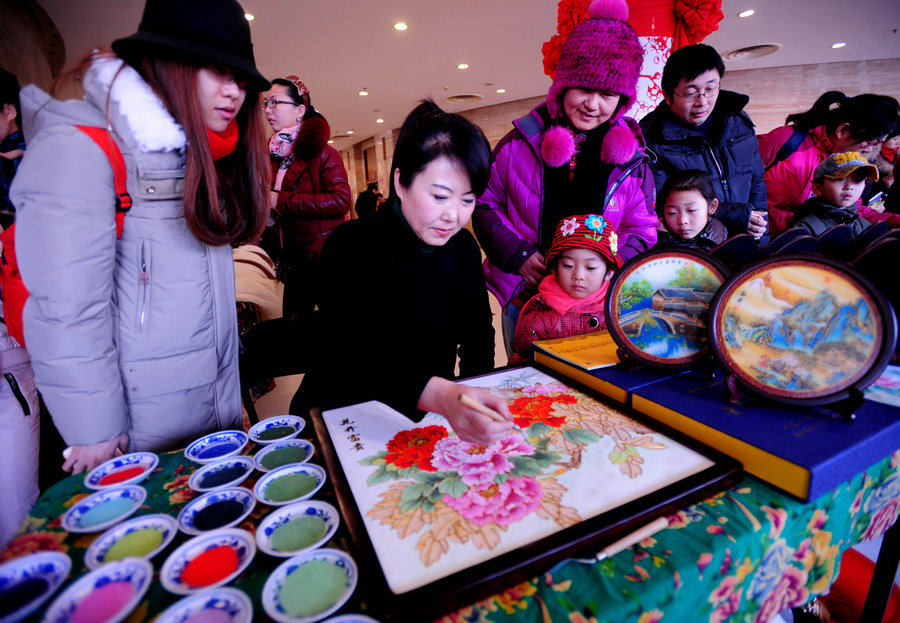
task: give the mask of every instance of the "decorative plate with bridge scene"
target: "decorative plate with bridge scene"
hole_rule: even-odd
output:
[[[661,367],[688,367],[710,354],[707,327],[707,318],[711,300],[728,276],[728,270],[722,263],[705,253],[691,249],[666,249],[650,251],[635,257],[613,276],[608,292],[605,309],[606,321],[610,334],[620,348],[621,354],[638,362]]]
[[[747,388],[766,397],[791,404],[814,405],[836,402],[847,398],[851,390],[862,390],[876,379],[888,364],[896,346],[897,322],[891,305],[876,288],[848,264],[817,254],[793,254],[760,260],[733,274],[712,300],[709,317],[711,349],[718,362]]]

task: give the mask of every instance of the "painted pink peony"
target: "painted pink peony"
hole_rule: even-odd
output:
[[[496,475],[507,473],[512,470],[513,465],[507,458],[517,456],[531,455],[535,452],[533,446],[527,442],[521,433],[514,432],[502,439],[487,446],[483,446],[461,440],[457,437],[447,437],[438,441],[434,446],[431,463],[433,467],[440,471],[458,472],[464,484],[471,487],[489,485],[494,482]]]
[[[539,508],[542,492],[540,485],[536,479],[529,477],[508,479],[505,483],[471,488],[463,496],[456,498],[445,496],[442,501],[470,522],[479,526],[494,523],[500,526],[506,526],[522,520],[525,516]]]

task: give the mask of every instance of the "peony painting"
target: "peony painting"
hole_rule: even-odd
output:
[[[506,397],[517,427],[503,439],[485,447],[457,438],[443,417],[430,413],[418,424],[380,403],[372,402],[324,412],[323,418],[390,589],[398,595],[500,555],[601,514],[713,466],[712,460],[633,419],[619,410],[594,399],[533,368],[519,368],[462,381]]]

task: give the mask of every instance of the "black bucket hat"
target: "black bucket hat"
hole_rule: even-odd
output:
[[[251,89],[261,92],[270,90],[270,83],[256,68],[252,47],[250,28],[243,9],[236,0],[147,0],[138,32],[128,37],[113,41],[112,46],[115,53],[128,62],[143,56],[171,58],[198,65],[217,64],[230,68],[241,78],[249,78]]]

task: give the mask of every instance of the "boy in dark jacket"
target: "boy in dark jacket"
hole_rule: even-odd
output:
[[[719,206],[709,175],[702,170],[689,169],[675,173],[668,177],[657,199],[657,212],[661,218],[657,246],[670,245],[684,246],[708,251],[727,239],[728,233],[724,225],[713,217]]]
[[[708,45],[698,44],[683,47],[672,53],[665,66],[661,82],[665,101],[639,123],[651,154],[651,167],[658,193],[670,175],[685,169],[700,169],[709,173],[716,196],[721,201],[715,217],[727,227],[729,235],[749,233],[763,244],[767,239],[767,208],[764,169],[753,124],[743,109],[749,101],[748,96],[720,89],[725,64],[715,49]]]
[[[877,167],[871,164],[858,152],[844,152],[831,155],[820,163],[814,171],[812,187],[816,196],[809,199],[797,208],[793,225],[805,228],[814,236],[818,236],[834,225],[845,223],[850,224],[854,238],[872,224],[858,214],[857,203],[865,187],[866,179],[877,181],[878,177]]]

